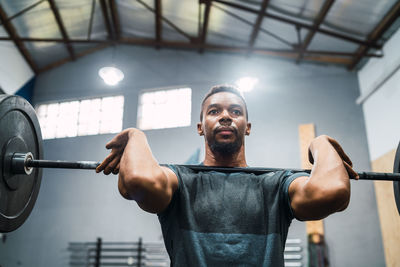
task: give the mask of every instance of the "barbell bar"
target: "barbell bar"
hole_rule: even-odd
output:
[[[39,122],[34,109],[24,98],[18,96],[6,95],[0,95],[0,209],[0,233],[10,232],[15,230],[23,224],[29,215],[33,208],[39,192],[42,176],[42,168],[94,169],[101,163],[92,161],[71,161],[43,160],[43,144]],[[400,143],[396,152],[394,167],[394,173],[358,172],[360,180],[380,180],[393,181],[394,194],[397,208],[400,215]],[[198,165],[180,165],[191,169],[195,172],[203,172],[214,171],[227,173],[238,172],[252,173],[258,175],[270,172],[283,171],[289,171],[293,173],[301,172],[310,173],[312,170],[302,169],[260,168],[246,168],[214,167]]]
[[[77,169],[95,169],[99,166],[101,162],[89,161],[71,161],[49,160],[37,160],[33,158],[31,153],[15,153],[11,159],[11,171],[16,174],[20,174],[24,173],[28,175],[32,172],[32,168],[54,168]],[[239,172],[250,173],[257,175],[259,175],[271,172],[284,171],[288,171],[293,173],[297,173],[301,172],[311,174],[311,169],[300,169],[278,168],[245,167],[221,167],[197,165],[179,165],[190,169],[195,172],[204,172],[213,171],[227,173]],[[360,180],[370,180],[393,181],[400,181],[400,173],[391,173],[369,172],[357,172]],[[167,164],[160,164],[163,166],[167,166]]]

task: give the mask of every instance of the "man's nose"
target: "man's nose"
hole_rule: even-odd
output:
[[[227,110],[223,110],[221,113],[220,118],[219,120],[220,124],[229,124],[233,121],[232,120],[228,111]]]

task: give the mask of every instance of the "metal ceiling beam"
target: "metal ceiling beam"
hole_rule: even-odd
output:
[[[202,18],[201,20],[202,16],[201,17],[202,13],[202,8],[200,2],[200,0],[199,0],[198,9],[198,18],[197,23],[198,21],[197,25],[198,25],[197,37],[199,41],[201,37],[201,29],[202,27],[201,22]]]
[[[121,35],[120,24],[119,15],[116,3],[115,4],[115,0],[109,0],[109,4],[111,12],[111,17],[114,27],[115,38],[116,40],[120,39]]]
[[[164,41],[158,45],[167,48],[184,49],[193,50],[204,49],[204,50],[224,52],[233,53],[240,53],[247,54],[249,47],[234,47],[219,45],[192,43],[176,42]],[[329,55],[323,55],[317,54],[315,55],[311,54],[304,57],[304,60],[308,60],[316,62],[347,65],[351,60],[348,58]],[[262,49],[254,48],[253,53],[255,54],[273,56],[294,59],[297,57],[298,53],[291,50],[282,50]],[[141,45],[148,46],[148,45],[153,46],[154,41],[152,40],[147,41],[143,40],[127,39],[122,41],[127,44]]]
[[[89,22],[89,24],[87,38],[89,39],[91,38],[91,34],[93,23],[94,14],[95,10],[96,0],[92,0],[91,12]]]
[[[7,21],[10,21],[15,18],[19,16],[32,9],[38,5],[45,1],[48,1],[46,0],[41,0],[29,6],[18,12],[12,16],[11,16],[7,18]],[[2,21],[1,23],[0,21],[0,26],[3,25]]]
[[[76,59],[75,58],[75,54],[71,44],[69,41],[69,38],[67,32],[65,28],[62,20],[57,7],[54,1],[55,0],[48,0],[50,7],[53,13],[60,31],[63,38],[65,42],[65,45],[67,49],[72,60]]]
[[[184,49],[193,50],[197,50],[201,48],[206,49],[212,51],[219,51],[233,53],[241,53],[246,54],[248,51],[248,47],[233,47],[217,45],[195,43],[179,42],[166,41],[158,42],[150,39],[120,38],[119,43],[135,45],[148,46],[154,47],[156,45],[167,48]],[[312,51],[306,51],[311,54],[304,56],[304,60],[308,60],[316,62],[347,65],[352,60],[344,57],[339,57],[327,54],[328,55],[312,54]],[[254,48],[252,53],[263,55],[274,56],[284,58],[295,59],[299,53],[297,51],[285,50],[276,50],[260,49]],[[47,70],[61,65],[70,61],[70,59],[68,58],[52,64],[40,70],[42,72]],[[96,51],[114,43],[112,41],[102,40],[98,40],[99,42],[103,42],[104,47],[98,46],[101,47],[93,50]]]
[[[381,46],[373,43],[355,38],[345,35],[332,31],[319,28],[316,31],[316,32],[330,36],[350,42],[357,43],[357,44],[375,48],[380,49]],[[299,22],[294,20],[279,16],[266,12],[263,15],[272,19],[285,23],[311,30],[313,30],[313,26],[308,24]],[[211,0],[211,1],[219,3],[238,9],[256,14],[260,14],[259,10],[254,9],[247,6],[240,5],[232,2],[228,2],[223,0]]]
[[[264,15],[263,14],[265,13],[269,3],[269,0],[263,0],[260,10],[254,25],[253,30],[250,37],[249,43],[249,47],[252,48],[258,35]]]
[[[157,45],[168,48],[175,48],[197,50],[201,47],[208,50],[217,51],[237,53],[247,53],[249,47],[234,47],[206,44],[205,46],[198,43],[175,42],[167,41],[157,42],[151,39],[122,38],[118,42],[133,45],[152,46]],[[342,57],[345,56],[353,56],[353,54],[340,52],[320,51],[306,51],[307,56],[303,59],[316,62],[338,64],[343,64],[347,65],[351,60]],[[253,53],[264,55],[274,56],[295,59],[299,51],[285,50],[258,49],[254,48]],[[79,58],[102,49],[115,43],[110,40],[70,40],[71,42],[86,43],[98,43],[100,44],[96,47],[85,51],[75,56]],[[70,58],[66,58],[51,64],[39,70],[40,73],[62,65],[72,60]],[[62,43],[63,39],[24,38],[20,38],[21,40],[26,39],[25,41],[31,41],[58,42]],[[0,37],[0,41],[5,39],[5,37]],[[369,56],[380,56],[373,54]]]
[[[171,27],[176,31],[185,37],[190,41],[193,41],[193,37],[188,34],[182,30],[177,26],[163,16],[161,16],[161,20],[167,24]],[[148,5],[144,2],[140,0],[137,0],[137,2],[141,4],[148,10],[154,13],[156,12],[155,9],[154,9]]]
[[[175,41],[165,41],[158,42],[153,39],[135,38],[121,38],[117,43],[134,45],[153,46],[159,45],[159,46],[175,48],[197,49],[201,48],[215,50],[231,52],[242,52],[247,50],[250,48],[248,46],[242,47],[228,46],[208,44],[192,43],[183,42]],[[321,56],[353,57],[357,54],[353,53],[333,51],[309,50],[304,53],[308,55]],[[263,53],[271,53],[298,54],[300,49],[287,50],[283,49],[276,49],[254,48],[254,52],[262,54]],[[86,39],[70,39],[71,43],[100,44],[112,44],[116,42],[111,40],[99,39],[94,39],[90,40]],[[44,42],[63,43],[65,40],[58,38],[18,38],[19,41],[28,42]],[[372,57],[382,57],[382,55],[376,54],[368,54],[365,56]],[[0,41],[9,41],[13,39],[6,37],[0,37]]]
[[[154,0],[155,10],[155,38],[157,42],[160,42],[162,39],[162,19],[161,21],[162,15],[162,5],[161,0]]]
[[[313,30],[310,30],[304,40],[301,46],[300,52],[296,62],[299,63],[302,58],[304,54],[304,51],[306,51],[314,36],[319,27],[324,20],[329,11],[333,5],[335,1],[336,0],[326,0],[320,10],[313,23]]]
[[[297,42],[298,40],[298,46],[296,47],[301,47],[302,38],[301,37],[301,28],[296,26],[295,28],[296,30]]]
[[[217,5],[213,5],[213,7],[218,9],[229,15],[234,18],[250,26],[254,27],[254,26],[253,22],[251,22],[243,18],[238,15],[223,8]],[[279,36],[261,27],[260,26],[259,31],[268,35],[285,44],[288,46],[293,48],[294,46],[293,44]]]
[[[106,4],[106,0],[99,0],[103,16],[105,26],[108,34],[108,38],[111,40],[115,39],[114,38],[114,37],[111,25],[110,19],[108,13],[107,5]]]
[[[307,22],[307,21],[311,23],[312,23],[315,17],[307,14],[306,9],[307,9],[306,5],[303,5],[299,10],[295,11],[290,11],[284,8],[283,4],[283,8],[276,5],[272,6],[273,5],[270,5],[269,10],[274,12],[275,14],[279,14],[283,16],[286,16],[301,19]],[[361,36],[364,34],[356,29],[351,29],[345,26],[342,26],[335,24],[335,22],[324,21],[324,25],[328,28],[334,31],[351,36]],[[244,0],[240,0],[249,4],[258,4],[256,3],[252,3],[252,1]],[[322,4],[323,1],[319,0],[321,1],[311,1],[313,3],[318,3],[320,2]],[[310,3],[310,1],[306,0],[301,3]],[[351,3],[349,2],[344,2],[347,3]]]
[[[38,68],[35,63],[25,46],[21,40],[19,40],[19,37],[14,27],[9,20],[8,22],[7,20],[7,16],[0,3],[0,21],[2,22],[5,29],[7,33],[10,37],[9,41],[13,41],[19,51],[26,61],[27,63],[35,74],[37,74],[38,70]]]
[[[201,33],[200,44],[204,45],[206,42],[207,33],[208,29],[209,20],[211,8],[211,1],[209,0],[200,0],[199,3],[201,4],[205,4],[205,8],[203,22],[202,29]],[[201,53],[205,50],[202,48],[199,49],[200,53]]]
[[[381,39],[383,35],[386,31],[395,21],[397,19],[400,17],[400,1],[397,1],[390,9],[384,17],[380,22],[369,35],[368,37],[368,41],[372,43],[376,43]],[[349,70],[353,70],[355,67],[365,55],[368,51],[370,47],[364,46],[360,46],[356,52],[356,55],[351,63],[348,67]]]

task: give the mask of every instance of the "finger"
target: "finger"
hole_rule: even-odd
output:
[[[121,147],[126,145],[126,141],[127,143],[129,136],[128,138],[129,129],[126,129],[124,130],[118,134],[111,140],[106,144],[106,148],[109,149],[115,147]]]
[[[106,145],[106,149],[115,149],[124,151],[123,150],[126,144],[126,141],[118,140],[113,140],[109,141]]]
[[[112,172],[113,174],[117,175],[119,172],[119,168],[117,167],[116,166]]]
[[[106,148],[108,149],[112,149],[111,148],[120,146],[120,139],[122,132],[116,135],[106,144]]]
[[[335,149],[344,162],[345,162],[352,167],[353,165],[351,160],[340,145],[335,139],[328,137],[328,139],[331,144]]]
[[[104,170],[104,174],[108,175],[109,174],[113,171],[120,161],[121,157],[121,155],[117,155],[106,167]]]
[[[102,171],[108,163],[106,160],[103,160],[96,168],[96,173],[98,173]]]
[[[98,167],[97,165],[96,172],[98,173],[102,171],[115,157],[116,155],[116,151],[113,150],[102,162]]]
[[[96,172],[101,172],[108,164],[113,159],[115,155],[112,151],[101,163],[98,167],[97,165]]]
[[[359,178],[359,177],[358,173],[354,171],[350,165],[346,162],[343,162],[347,172],[350,178],[358,180]]]
[[[120,161],[114,169],[112,173],[114,174],[118,174],[119,173],[120,165]]]
[[[121,146],[117,144],[119,144],[117,136],[115,137],[106,144],[106,149],[110,149],[115,148]]]

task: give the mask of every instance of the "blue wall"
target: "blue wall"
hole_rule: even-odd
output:
[[[34,76],[23,85],[15,94],[23,97],[27,100],[32,104],[32,98],[35,84],[36,76]]]
[[[246,75],[256,76],[260,79],[258,88],[246,95],[253,131],[246,141],[248,162],[251,166],[300,167],[298,124],[315,122],[317,134],[328,134],[339,141],[351,157],[357,170],[370,170],[364,122],[361,108],[354,103],[359,94],[356,75],[338,67],[306,64],[296,65],[292,62],[257,56],[246,57],[239,55],[216,53],[199,54],[192,52],[122,46],[118,46],[116,53],[116,65],[125,72],[125,79],[115,88],[107,87],[97,75],[98,68],[110,64],[111,49],[103,50],[39,75],[35,81],[34,103],[119,94],[125,95],[124,127],[134,127],[136,122],[137,97],[140,90],[168,86],[190,86],[193,90],[192,126],[180,128],[146,131],[153,152],[160,163],[185,163],[197,149],[201,148],[200,159],[203,158],[203,139],[196,134],[196,124],[198,120],[201,99],[212,85],[223,83],[232,83],[239,78]],[[161,241],[161,233],[156,216],[142,212],[134,202],[125,201],[117,192],[117,177],[98,175],[90,171],[45,170],[40,194],[32,214],[21,228],[9,234],[7,242],[0,245],[0,265],[15,266],[18,259],[24,266],[64,266],[68,264],[67,242],[94,240],[99,236],[108,241],[135,240],[141,235],[145,241]],[[373,185],[368,181],[352,182],[352,194],[350,206],[346,211],[328,217],[325,221],[326,238],[329,248],[331,266],[385,266]],[[108,153],[103,146],[113,135],[94,136],[49,140],[44,143],[45,158],[67,160],[100,160]],[[288,236],[306,239],[305,223],[294,221]]]

